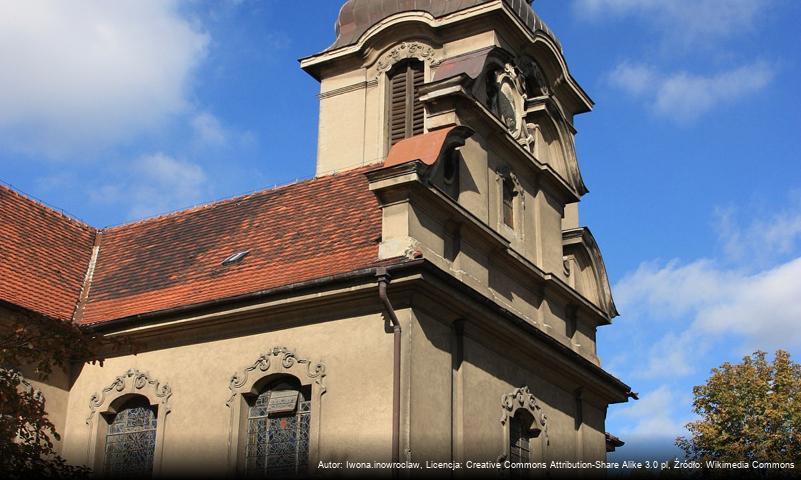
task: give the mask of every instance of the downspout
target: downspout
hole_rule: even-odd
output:
[[[398,464],[400,457],[399,453],[400,441],[400,395],[401,391],[400,387],[401,353],[401,326],[394,309],[387,295],[387,288],[390,281],[390,276],[385,267],[379,267],[375,269],[378,283],[379,295],[392,326],[393,330],[394,343],[393,358],[393,390],[392,413],[393,417],[392,422],[392,458],[393,464]],[[394,466],[392,470],[397,470]]]

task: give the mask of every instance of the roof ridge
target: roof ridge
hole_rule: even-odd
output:
[[[156,215],[114,225],[107,226],[99,229],[99,233],[103,233],[141,224],[157,221],[216,207],[232,203],[264,194],[272,193],[287,188],[314,180],[315,178],[309,179],[297,180],[290,183],[278,185],[268,188],[224,198],[203,202],[187,208],[172,211]]]
[[[97,262],[100,254],[100,250],[101,236],[99,231],[95,231],[93,237],[93,242],[92,251],[77,300],[72,317],[73,323],[80,323],[83,315],[86,304],[89,299],[89,295]]]
[[[282,184],[276,184],[271,187],[220,199],[201,203],[191,207],[133,221],[105,227],[98,229],[99,233],[111,232],[116,230],[146,223],[158,221],[221,206],[251,198],[261,195],[272,194],[282,190],[316,181],[346,174],[351,174],[364,171],[380,163],[378,162],[357,168],[341,171],[336,171],[323,175],[311,177],[303,179],[297,179],[293,182]]]
[[[276,184],[270,187],[219,199],[200,203],[190,207],[132,221],[98,228],[86,222],[74,215],[51,205],[27,193],[17,189],[7,182],[0,180],[0,190],[4,190],[24,200],[34,204],[50,212],[95,234],[100,234],[122,228],[190,213],[254,197],[259,195],[268,194],[299,185],[346,174],[352,174],[368,170],[383,163],[379,161],[348,170],[336,171],[317,176],[297,179],[291,182],[282,184]]]
[[[40,199],[23,191],[17,189],[7,182],[0,180],[0,190],[4,190],[18,197],[23,200],[34,204],[66,220],[92,232],[98,232],[97,228],[91,225],[74,215],[56,207],[52,206]]]

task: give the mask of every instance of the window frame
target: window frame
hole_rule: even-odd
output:
[[[248,472],[248,456],[250,436],[250,422],[257,418],[285,418],[294,417],[296,421],[300,419],[302,403],[308,403],[311,407],[311,388],[302,386],[295,376],[278,374],[265,377],[253,387],[259,394],[242,394],[247,404],[247,412],[245,412],[247,423],[244,430],[245,438],[242,446],[244,454],[243,471],[245,475],[249,477],[253,476],[270,475],[266,468],[264,472]],[[269,392],[290,391],[290,390],[298,393],[295,407],[293,411],[275,415],[267,414],[255,417],[251,415],[251,411],[256,405],[257,400]],[[311,408],[305,413],[309,418],[309,443],[306,454],[306,469],[310,469],[311,419]],[[302,475],[308,472],[296,471],[289,476]],[[292,387],[287,389],[279,388],[288,385]],[[296,461],[299,459],[296,452]]]
[[[291,350],[285,347],[275,347],[257,358],[252,364],[237,372],[230,378],[228,387],[230,396],[226,404],[230,409],[228,467],[230,473],[236,475],[246,475],[246,465],[248,422],[250,399],[257,397],[265,387],[288,377],[294,378],[301,388],[309,388],[311,405],[309,433],[308,474],[312,474],[318,465],[322,398],[326,390],[324,383],[326,369],[324,364],[299,357]]]
[[[524,411],[530,422],[529,425],[521,425],[532,434],[529,438],[529,457],[528,462],[547,462],[549,440],[548,435],[548,419],[539,403],[526,385],[501,396],[501,423],[503,434],[503,449],[498,461],[511,460],[511,427],[512,421],[520,413]]]
[[[150,475],[153,475],[153,465],[155,458],[155,449],[156,451],[155,436],[158,431],[158,406],[151,405],[148,399],[141,395],[133,394],[117,400],[118,406],[115,413],[100,414],[106,419],[106,424],[103,453],[103,470],[102,475],[107,476],[115,476],[125,472],[113,472],[109,470],[109,441],[111,436],[126,436],[133,432],[111,433],[111,428],[120,415],[129,410],[136,408],[144,408],[151,412],[156,423],[155,428],[142,429],[152,431],[154,435],[153,444],[153,452],[151,455]],[[139,400],[142,404],[135,406],[131,404]]]
[[[414,80],[414,72],[418,66],[422,78],[421,86],[425,84],[427,76],[427,62],[415,57],[408,57],[397,61],[389,68],[384,76],[385,84],[385,136],[387,152],[396,144],[403,140],[419,134],[425,133],[425,108],[421,104],[420,121],[423,127],[416,134],[414,128],[415,122],[415,107],[420,95],[415,95]],[[392,82],[396,75],[405,75],[404,133],[403,137],[393,143],[392,129],[393,115]],[[399,69],[404,70],[399,73]]]
[[[509,419],[510,427],[509,431],[510,435],[509,441],[510,445],[509,461],[513,460],[515,448],[521,450],[518,454],[520,462],[531,462],[533,454],[532,450],[533,440],[540,434],[532,432],[531,427],[534,421],[530,414],[524,410],[519,410]],[[519,438],[525,439],[525,447],[516,445],[515,438],[515,434],[519,432]],[[525,459],[523,456],[523,450],[525,450]]]
[[[515,231],[516,226],[515,209],[515,199],[516,195],[513,182],[509,177],[502,179],[501,206],[502,211],[501,215],[503,224]]]
[[[91,431],[89,438],[88,459],[87,463],[96,472],[105,472],[105,461],[106,443],[109,426],[112,420],[125,406],[132,398],[141,397],[147,401],[148,405],[156,410],[156,436],[153,457],[152,475],[157,476],[161,473],[163,456],[164,437],[168,415],[171,410],[169,400],[172,395],[172,391],[170,386],[153,378],[147,373],[134,369],[130,369],[122,375],[116,377],[114,381],[99,392],[92,395],[89,402],[91,412],[87,418],[86,422]]]
[[[497,205],[496,209],[497,215],[497,229],[500,233],[508,235],[515,239],[523,239],[525,211],[525,195],[521,183],[517,177],[508,166],[502,165],[496,169],[496,193]],[[512,198],[510,203],[512,224],[511,226],[506,223],[506,193],[507,185],[511,190]]]

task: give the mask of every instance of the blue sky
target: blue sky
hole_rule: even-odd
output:
[[[590,193],[583,200],[580,221],[591,227],[603,250],[621,317],[598,335],[603,365],[641,393],[641,401],[610,408],[607,429],[629,441],[615,456],[623,459],[653,447],[666,452],[691,415],[692,386],[703,382],[711,368],[757,349],[785,348],[801,359],[801,199],[801,37],[797,25],[801,15],[801,2],[788,0],[536,0],[535,8],[561,39],[572,72],[597,103],[595,111],[577,118],[579,158]],[[334,40],[333,24],[341,1],[288,2],[247,0],[215,2],[157,1],[0,2],[0,141],[0,179],[96,226],[109,226],[314,175],[317,120],[317,83],[299,69],[297,59],[321,50]]]

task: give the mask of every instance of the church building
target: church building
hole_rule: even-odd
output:
[[[32,384],[44,394],[48,414],[62,437],[57,448],[66,460],[101,473],[252,475],[326,474],[335,462],[395,462],[402,473],[413,462],[494,462],[499,465],[602,460],[620,441],[604,429],[607,407],[635,396],[629,387],[603,369],[596,348],[596,332],[617,316],[602,256],[593,235],[579,220],[579,203],[586,192],[574,146],[574,115],[590,112],[594,103],[570,73],[559,40],[525,0],[347,0],[340,10],[333,45],[300,61],[301,68],[320,82],[317,164],[315,178],[116,227],[98,229],[56,211],[9,188],[0,187],[0,320],[21,311],[71,323],[137,347],[107,352],[103,365],[79,364]]]

